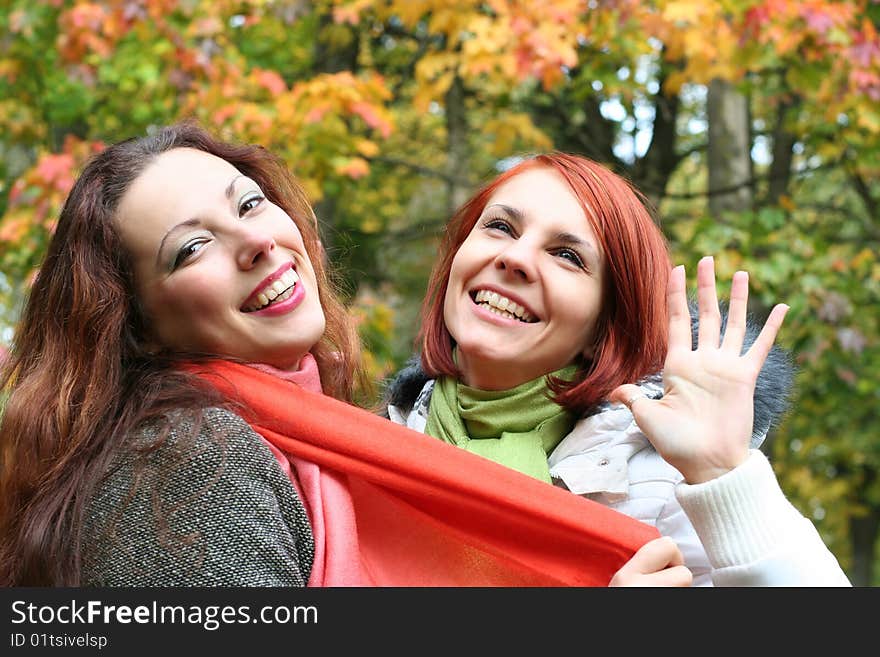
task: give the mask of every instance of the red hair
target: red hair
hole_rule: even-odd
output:
[[[597,321],[593,357],[580,363],[578,374],[572,382],[550,381],[556,402],[577,413],[586,413],[619,385],[634,382],[662,368],[667,346],[666,286],[671,264],[666,241],[648,209],[647,201],[631,184],[602,165],[581,156],[562,153],[549,153],[531,157],[505,172],[483,187],[459,209],[447,224],[422,307],[422,323],[418,339],[421,346],[422,366],[430,376],[461,376],[452,356],[453,340],[445,325],[443,306],[453,259],[481,215],[489,199],[501,185],[527,170],[539,167],[552,168],[564,178],[579,201],[596,235],[605,256],[605,271],[602,309]]]

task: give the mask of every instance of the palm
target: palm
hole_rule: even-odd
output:
[[[745,329],[748,282],[746,272],[738,272],[733,278],[729,316],[723,340],[720,335],[720,317],[715,291],[714,267],[710,259],[703,259],[698,268],[699,338],[697,348],[691,349],[690,317],[687,306],[683,268],[677,268],[671,275],[668,295],[669,305],[669,347],[664,367],[664,396],[659,400],[641,400],[631,406],[636,421],[660,454],[692,483],[713,478],[735,467],[747,457],[753,419],[753,396],[756,379],[783,319],[786,306],[776,306],[757,339],[745,354],[741,354]],[[631,386],[622,386],[613,393],[612,399],[625,401]]]

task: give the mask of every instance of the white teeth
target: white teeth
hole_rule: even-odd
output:
[[[474,299],[477,304],[485,304],[491,312],[503,317],[519,320],[528,323],[535,321],[530,313],[527,312],[524,307],[509,299],[493,291],[483,290],[479,290],[475,295]]]
[[[241,309],[247,312],[252,312],[261,309],[273,301],[283,301],[290,297],[293,291],[293,287],[300,280],[298,275],[292,268],[283,273],[280,277],[260,291],[255,298],[255,303]]]

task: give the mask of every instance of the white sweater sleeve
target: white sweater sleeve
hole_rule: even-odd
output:
[[[852,586],[834,556],[825,545],[813,524],[787,500],[766,457],[758,450],[753,449],[745,462],[730,472],[709,482],[693,485],[681,483],[675,487],[676,497],[694,526],[714,569],[712,579],[715,586]]]

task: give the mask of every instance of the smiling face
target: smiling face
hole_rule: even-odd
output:
[[[133,259],[138,293],[155,338],[163,346],[177,350],[210,353],[270,364],[282,369],[297,369],[301,358],[320,340],[325,328],[325,319],[319,298],[316,277],[297,226],[283,210],[266,199],[257,184],[224,160],[196,149],[177,148],[159,155],[134,182],[121,200],[116,221],[123,244]]]
[[[458,346],[458,363],[464,384],[488,390],[506,390],[572,363],[582,354],[591,356],[595,328],[601,309],[605,262],[599,243],[580,203],[563,177],[550,167],[529,168],[501,185],[488,200],[485,209],[453,259],[443,309],[445,325]]]

